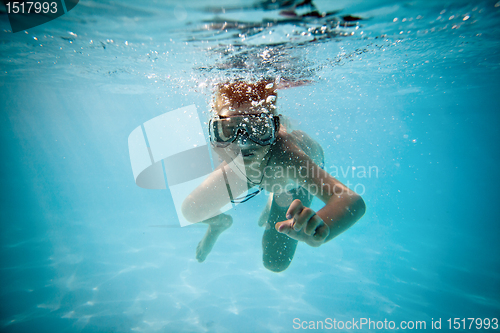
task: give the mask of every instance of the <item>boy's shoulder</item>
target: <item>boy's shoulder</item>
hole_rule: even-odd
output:
[[[275,155],[275,157],[283,162],[289,161],[296,165],[297,159],[309,158],[315,163],[319,165],[323,165],[324,155],[323,150],[319,143],[314,140],[306,133],[300,130],[295,130],[291,132],[280,131],[278,143],[275,148],[278,150]]]

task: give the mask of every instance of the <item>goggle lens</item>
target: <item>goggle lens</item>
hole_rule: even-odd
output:
[[[243,116],[234,116],[217,119],[218,118],[211,119],[210,124],[210,137],[212,144],[219,147],[226,146],[235,141],[240,134],[245,133],[250,140],[260,145],[268,145],[273,143],[275,138],[275,131],[277,130],[279,122],[279,118],[275,116],[273,117],[266,116],[264,117],[252,115],[245,115]]]

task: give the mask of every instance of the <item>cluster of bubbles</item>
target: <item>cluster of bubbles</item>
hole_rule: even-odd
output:
[[[282,1],[259,1],[250,6],[244,7],[207,8],[204,10],[212,15],[203,23],[190,30],[187,42],[199,48],[206,56],[204,63],[194,67],[198,81],[206,82],[213,87],[213,83],[229,80],[243,80],[253,82],[260,80],[273,80],[280,77],[288,82],[303,82],[314,79],[322,66],[307,56],[311,44],[321,43],[352,35],[346,31],[357,28],[362,18],[349,15],[339,16],[339,11],[320,12],[312,1]],[[233,19],[236,17],[245,17],[241,20]]]

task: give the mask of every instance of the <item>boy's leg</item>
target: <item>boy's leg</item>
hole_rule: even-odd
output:
[[[305,189],[300,188],[278,195],[272,193],[272,201],[268,205],[261,216],[259,223],[260,226],[263,220],[267,217],[264,215],[268,212],[266,229],[264,233],[262,242],[263,250],[263,263],[266,268],[275,272],[280,272],[285,270],[290,264],[293,258],[298,241],[276,231],[275,226],[276,223],[286,220],[286,213],[291,202],[296,199],[300,199],[305,206],[309,206],[313,198]]]
[[[218,215],[204,221],[201,223],[207,223],[208,227],[206,233],[202,239],[199,243],[196,250],[196,258],[199,262],[203,262],[211,251],[217,239],[222,232],[229,228],[232,224],[232,216],[222,213]]]

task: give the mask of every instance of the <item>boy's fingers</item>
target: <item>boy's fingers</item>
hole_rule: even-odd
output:
[[[316,229],[316,233],[312,236],[308,236],[303,232],[294,230],[293,226],[292,221],[289,220],[285,221],[276,223],[275,227],[278,232],[285,234],[289,237],[299,241],[303,241],[312,246],[318,246],[323,243],[324,240],[328,237],[329,233],[329,227],[324,223],[320,227]]]
[[[287,219],[291,219],[294,215],[298,214],[304,207],[302,204],[301,200],[297,199],[295,199],[290,205],[287,211],[286,217]]]
[[[275,228],[278,232],[285,233],[286,233],[287,229],[293,229],[293,225],[292,227],[293,222],[289,220],[287,220],[285,221],[279,222],[275,224]]]
[[[275,227],[278,232],[285,234],[290,237],[299,241],[305,241],[307,237],[303,234],[294,230],[293,226],[293,222],[289,220],[285,221],[276,223]]]
[[[330,231],[328,226],[327,225],[323,223],[324,224],[320,226],[316,229],[316,233],[314,233],[313,238],[317,241],[324,241],[328,236]]]
[[[315,232],[317,232],[317,228],[323,224],[323,220],[317,215],[313,212],[314,213],[309,219],[305,227],[304,232],[308,235],[315,235]]]
[[[305,206],[299,214],[294,216],[295,221],[294,226],[295,231],[299,231],[308,225],[309,223],[314,221],[315,220],[311,221],[309,220],[314,217],[316,214],[311,208]],[[309,235],[312,233],[307,233],[307,230],[303,230]]]
[[[293,230],[294,233],[295,231],[293,228],[293,221],[291,220],[287,220],[285,221],[276,223],[275,226],[275,228],[278,232],[286,234],[290,236],[290,234]]]

